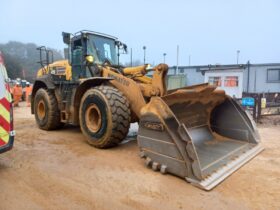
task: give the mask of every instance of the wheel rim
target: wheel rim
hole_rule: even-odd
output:
[[[85,122],[87,127],[90,131],[95,133],[100,130],[101,126],[101,113],[98,107],[94,104],[88,107],[85,114]]]
[[[37,109],[38,117],[41,121],[45,116],[46,114],[45,105],[45,104],[43,100],[39,101],[39,102],[37,106]]]

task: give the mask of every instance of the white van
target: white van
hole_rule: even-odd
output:
[[[1,52],[0,53],[0,153],[6,152],[6,151],[10,150],[13,146],[14,138],[13,117],[13,110],[11,93],[10,88],[8,83],[9,79],[8,78],[6,69],[4,65],[4,61]]]

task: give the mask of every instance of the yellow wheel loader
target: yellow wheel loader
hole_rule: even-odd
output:
[[[91,31],[81,31],[73,35],[63,32],[63,40],[67,47],[68,60],[52,62],[52,52],[43,47],[39,48],[42,68],[38,72],[38,77],[34,84],[32,95],[32,112],[35,116],[37,124],[41,129],[50,130],[61,128],[65,124],[79,125],[84,135],[90,144],[98,148],[107,148],[118,145],[121,141],[125,139],[131,122],[139,122],[139,129],[137,139],[141,157],[145,159],[145,163],[154,170],[163,173],[169,173],[183,178],[192,184],[206,190],[210,190],[256,155],[263,149],[259,144],[259,134],[251,117],[230,97],[214,86],[203,84],[167,91],[165,82],[168,66],[164,64],[160,64],[153,68],[148,65],[126,68],[119,65],[119,56],[121,51],[126,51],[126,45],[114,37]],[[152,77],[145,76],[149,71],[153,72]]]

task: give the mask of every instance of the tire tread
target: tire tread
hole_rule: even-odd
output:
[[[113,130],[110,139],[107,143],[103,148],[105,148],[112,147],[117,145],[123,140],[124,140],[128,133],[130,125],[130,120],[131,112],[129,106],[129,104],[125,96],[120,91],[115,88],[110,86],[103,85],[101,86],[96,87],[96,89],[100,90],[106,97],[111,107],[112,120],[113,126],[112,125]]]

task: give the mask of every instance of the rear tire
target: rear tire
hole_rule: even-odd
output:
[[[129,104],[125,96],[119,91],[115,88],[110,86],[99,86],[94,88],[89,89],[83,96],[80,105],[79,115],[80,125],[82,132],[87,137],[88,143],[98,148],[107,148],[115,146],[119,144],[127,135],[130,125],[130,119],[131,113],[129,108]]]
[[[59,110],[57,101],[55,96],[54,93],[48,90],[41,88],[36,92],[34,100],[34,107],[35,117],[37,124],[41,129],[46,130],[54,130],[62,127],[63,125],[60,120],[60,110]]]

